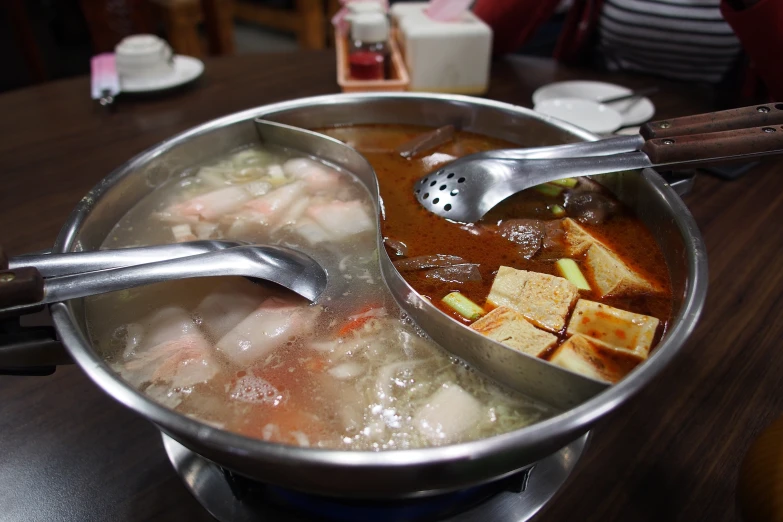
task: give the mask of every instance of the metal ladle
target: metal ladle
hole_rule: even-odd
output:
[[[667,167],[699,163],[710,163],[783,152],[783,104],[770,104],[765,106],[751,107],[650,123],[642,127],[640,136],[614,137],[593,142],[525,150],[490,151],[462,158],[420,179],[414,186],[414,195],[422,206],[438,216],[458,222],[471,223],[478,221],[493,207],[514,194],[543,183],[576,176],[600,174],[653,167]]]
[[[243,276],[251,279],[270,281],[290,290],[314,302],[326,288],[327,278],[325,270],[312,257],[293,249],[276,246],[239,246],[201,254],[137,265],[45,278],[33,267],[20,267],[0,273],[0,307],[0,316],[17,315],[32,307],[171,280],[201,277],[228,276]]]
[[[75,252],[64,254],[25,254],[8,259],[8,268],[12,270],[24,267],[35,267],[42,277],[54,277],[80,273],[168,260],[216,251],[249,244],[241,241],[209,240],[198,240],[185,242],[150,246]]]

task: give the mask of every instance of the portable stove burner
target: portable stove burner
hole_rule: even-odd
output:
[[[589,439],[590,432],[546,458],[512,476],[493,483],[430,497],[373,501],[331,498],[303,493],[257,482],[236,475],[203,458],[164,434],[162,435],[164,447],[172,464],[190,492],[207,511],[221,522],[310,522],[314,520],[356,522],[370,520],[377,522],[412,522],[420,520],[450,522],[524,522],[529,520],[554,496],[575,467]]]

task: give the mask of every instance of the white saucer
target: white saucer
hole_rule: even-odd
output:
[[[164,76],[148,78],[136,77],[120,77],[120,86],[121,92],[134,93],[153,92],[173,88],[184,84],[194,80],[202,74],[205,66],[201,60],[189,56],[175,55],[173,58],[174,70],[169,74]]]
[[[532,98],[535,105],[544,101],[556,98],[577,98],[595,101],[631,93],[632,90],[622,86],[608,83],[592,81],[567,81],[548,84],[535,91]],[[638,125],[644,123],[654,116],[655,110],[653,103],[647,97],[641,97],[610,104],[611,108],[617,111],[622,118],[621,126]]]
[[[610,107],[593,101],[575,98],[546,99],[535,105],[534,111],[548,115],[573,124],[595,133],[604,134],[613,132],[621,126],[622,119],[619,113]]]

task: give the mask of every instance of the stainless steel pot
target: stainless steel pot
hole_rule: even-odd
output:
[[[302,448],[268,443],[219,430],[160,406],[121,380],[92,348],[86,333],[83,303],[79,300],[52,305],[50,309],[57,331],[72,357],[105,392],[156,424],[160,429],[190,449],[223,466],[251,478],[296,489],[335,496],[376,497],[420,495],[467,487],[503,477],[526,467],[584,434],[594,423],[651,382],[664,366],[669,364],[694,327],[706,296],[707,268],[705,248],[692,216],[671,187],[656,173],[648,169],[641,174],[609,174],[600,179],[647,224],[664,252],[674,289],[674,321],[652,356],[627,379],[553,418],[521,430],[473,442],[435,448],[374,453]],[[215,120],[178,135],[142,153],[114,171],[88,193],[73,212],[55,242],[54,253],[97,249],[114,225],[136,203],[163,182],[204,161],[259,139],[252,121],[257,117],[305,128],[362,123],[401,123],[437,126],[457,122],[463,129],[509,140],[523,147],[595,139],[592,134],[517,106],[464,96],[413,94],[352,94],[324,96],[290,101],[244,111]],[[416,298],[407,287],[391,288],[398,298]],[[426,328],[446,327],[443,321],[437,320]]]

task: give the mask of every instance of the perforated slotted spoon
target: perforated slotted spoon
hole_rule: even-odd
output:
[[[462,158],[420,179],[414,186],[415,197],[423,207],[439,216],[458,222],[471,223],[478,221],[492,208],[512,195],[537,185],[564,178],[656,167],[718,162],[783,152],[783,104],[779,103],[699,115],[650,123],[643,126],[639,136],[611,138],[594,142],[533,149],[516,149],[486,152]]]

